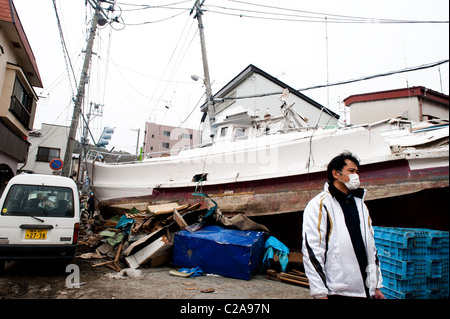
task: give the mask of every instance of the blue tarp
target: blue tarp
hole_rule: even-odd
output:
[[[176,233],[174,243],[173,264],[178,267],[187,267],[185,268],[200,267],[205,273],[212,273],[242,279],[249,280],[254,272],[261,263],[263,255],[265,242],[268,236],[267,232],[251,231],[246,231],[231,229],[226,229],[219,226],[204,226],[203,228],[193,233],[185,230]]]
[[[263,264],[267,266],[270,264],[269,260],[273,258],[274,254],[278,255],[280,264],[283,272],[287,271],[286,270],[287,265],[289,261],[288,258],[289,251],[288,247],[287,247],[276,238],[272,236],[271,235],[267,241],[266,240],[265,247],[265,252],[263,260]]]
[[[116,227],[116,229],[123,229],[125,234],[128,234],[129,230],[130,232],[131,227],[135,221],[134,219],[128,218],[127,219],[126,215],[122,215]]]

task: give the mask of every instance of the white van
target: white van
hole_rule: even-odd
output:
[[[4,267],[6,261],[24,259],[64,259],[68,261],[74,258],[77,245],[80,216],[80,205],[79,194],[75,182],[70,178],[52,175],[30,174],[22,174],[14,177],[9,181],[0,199],[0,272]]]

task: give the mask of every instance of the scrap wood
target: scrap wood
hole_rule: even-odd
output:
[[[181,206],[177,203],[173,202],[174,203],[169,203],[157,205],[153,205],[147,206],[148,211],[154,213],[155,215],[166,214],[173,212],[173,209]]]
[[[201,203],[196,203],[192,205],[191,205],[184,210],[178,210],[180,213],[184,211],[192,211],[198,209],[201,205]]]
[[[295,269],[292,269],[291,273],[297,274],[302,276],[306,277],[306,274],[303,272],[299,271]]]
[[[274,270],[270,269],[268,270],[267,271],[267,278],[269,279],[278,281],[286,283],[298,285],[304,287],[309,287],[309,281],[306,276],[298,274],[290,273],[278,273]]]
[[[177,210],[178,209],[174,209],[173,212],[173,217],[176,222],[180,228],[182,230],[187,227],[188,227],[188,224],[186,222]]]
[[[123,239],[119,246],[114,260],[114,263],[117,263],[120,257],[122,251],[123,245]]]
[[[113,261],[111,264],[107,264],[106,266],[118,272],[120,272],[122,269]]]
[[[293,275],[288,273],[280,273],[280,279],[287,279],[301,282],[308,283],[309,283],[309,280],[305,277],[297,275]]]
[[[86,253],[76,256],[76,258],[89,259],[93,258],[100,259],[104,258],[103,255],[91,252],[87,252],[89,253]]]
[[[166,204],[156,205],[152,205],[148,206],[148,211],[153,213],[156,215],[168,214],[173,212],[173,209],[175,209],[179,212],[187,211],[196,209],[202,205],[198,203],[192,205],[188,204],[180,205],[177,203],[168,203]]]
[[[93,267],[97,267],[106,265],[115,262],[111,260],[108,261],[99,263],[91,265]]]
[[[108,261],[91,265],[93,267],[106,266],[113,269],[114,270],[118,272],[122,270],[121,269],[114,260],[109,260],[111,261]]]

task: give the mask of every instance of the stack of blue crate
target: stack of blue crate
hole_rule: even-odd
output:
[[[384,288],[381,289],[387,299],[440,299],[449,297],[449,232],[428,229],[412,228],[378,227],[374,226],[374,234],[383,280]]]

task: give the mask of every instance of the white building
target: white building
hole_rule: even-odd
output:
[[[51,169],[49,164],[52,159],[63,159],[65,153],[68,135],[69,135],[69,127],[57,125],[47,124],[43,123],[40,130],[37,129],[30,131],[28,141],[31,144],[29,148],[28,158],[25,166],[19,164],[18,169],[24,171],[43,174],[59,174],[61,171]]]
[[[335,113],[269,74],[258,68],[253,65],[250,65],[240,73],[213,96],[215,102],[214,107],[216,122],[224,119],[225,109],[229,115],[233,109],[243,109],[249,114],[263,118],[268,115],[275,117],[282,114],[280,97],[284,89],[288,89],[289,95],[285,98],[288,105],[294,104],[293,109],[307,119],[308,125],[313,126],[338,126],[339,115]],[[202,138],[202,143],[208,142],[210,133],[208,115],[205,117]],[[200,108],[204,112],[208,111],[206,103]],[[222,104],[216,102],[223,100]]]

